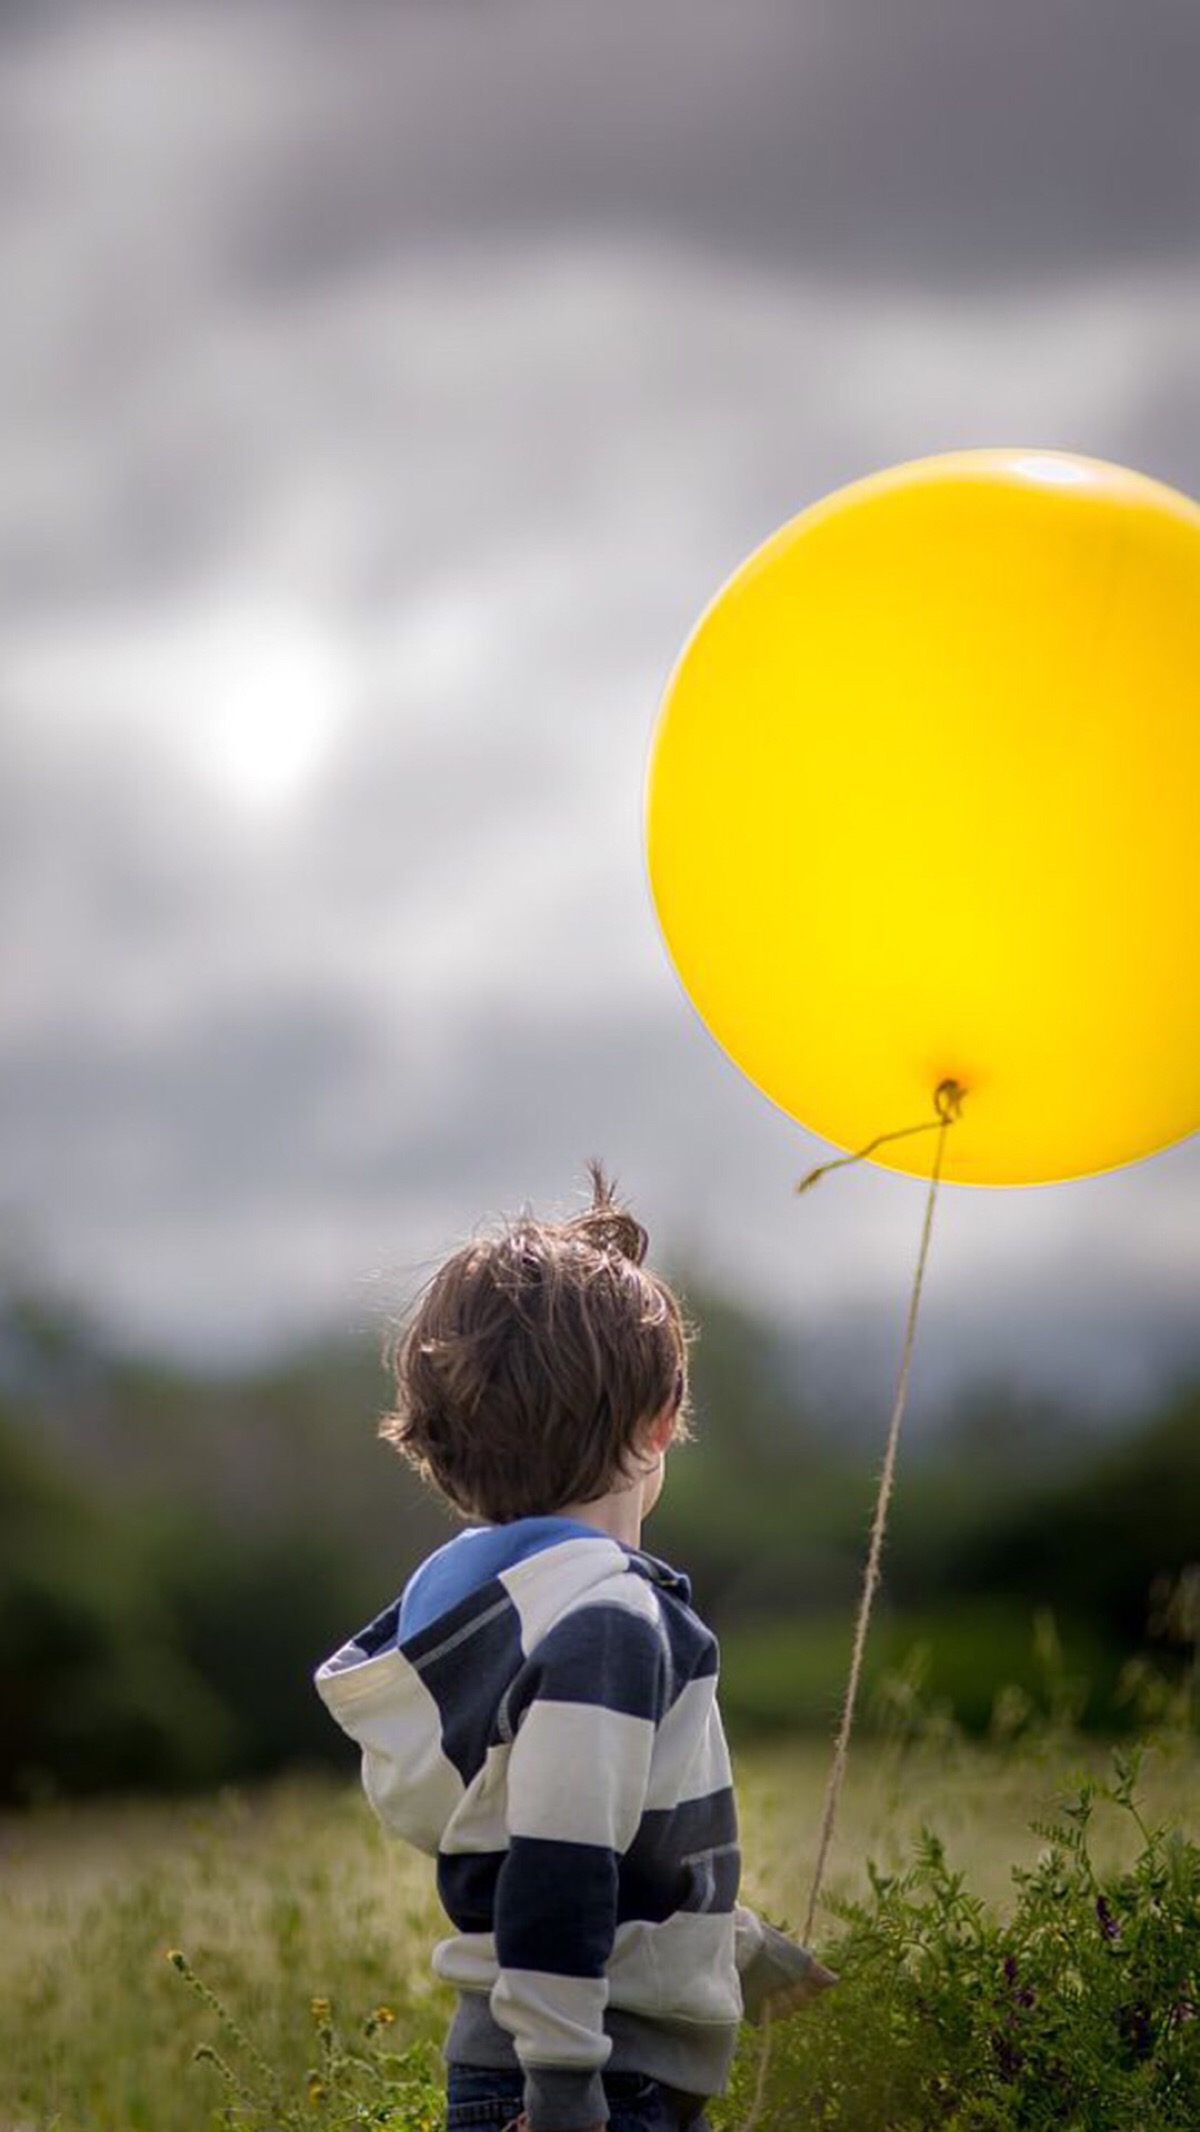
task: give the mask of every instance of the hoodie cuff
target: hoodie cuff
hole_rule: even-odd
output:
[[[753,1948],[740,1972],[745,2019],[758,2026],[766,1999],[774,1993],[800,1981],[812,1967],[814,1958],[811,1952],[765,1921],[755,1917],[762,1942]]]
[[[525,2108],[531,2132],[583,2132],[588,2128],[608,2122],[609,2108],[600,2071],[574,2071],[546,2066],[526,2067],[525,2080]]]

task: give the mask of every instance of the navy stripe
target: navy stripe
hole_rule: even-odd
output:
[[[638,1920],[661,1922],[677,1910],[732,1909],[739,1878],[736,1808],[732,1788],[727,1787],[699,1799],[687,1801],[672,1809],[651,1810],[645,1813],[622,1864],[618,1922]],[[719,1867],[700,1862],[715,1851],[726,1861]],[[729,1901],[722,1899],[731,1886]]]
[[[495,1901],[495,1933],[499,1965],[571,1977],[601,1977],[612,1949],[618,1896],[618,1859],[612,1851],[600,1846],[514,1837],[497,1878]]]
[[[438,1703],[444,1752],[468,1785],[482,1768],[489,1745],[496,1739],[497,1703],[523,1663],[519,1612],[501,1582],[493,1579],[404,1645],[404,1652]]]
[[[404,1654],[418,1670],[451,1637],[475,1619],[490,1612],[499,1600],[508,1598],[506,1588],[498,1578],[493,1578],[476,1588],[420,1630],[408,1636],[403,1644]],[[395,1610],[398,1623],[401,1601],[397,1601]]]
[[[353,1644],[368,1657],[373,1657],[382,1649],[395,1645],[400,1608],[400,1601],[396,1600],[382,1612],[366,1627],[356,1633],[352,1640]]]
[[[740,1853],[734,1843],[722,1849],[701,1855],[689,1863],[689,1885],[687,1897],[680,1905],[681,1910],[719,1915],[730,1913],[735,1906],[740,1878]]]
[[[617,1604],[599,1602],[578,1608],[553,1627],[537,1645],[508,1699],[508,1722],[513,1731],[534,1699],[593,1705],[659,1723],[669,1702],[669,1660],[666,1642],[657,1625]]]
[[[690,1606],[692,1593],[690,1580],[686,1574],[641,1549],[628,1548],[624,1549],[635,1572],[660,1589],[674,1593],[685,1604]]]
[[[500,1873],[508,1854],[505,1850],[479,1853],[439,1854],[437,1865],[437,1884],[440,1901],[451,1923],[462,1932],[490,1932],[494,1929],[496,1888]]]
[[[488,1611],[500,1596],[507,1596],[504,1586],[494,1579],[489,1584],[475,1589],[419,1632],[404,1639],[404,1654],[420,1670],[421,1660],[478,1614]],[[399,1628],[403,1605],[403,1595],[391,1603],[351,1640],[369,1658],[388,1647],[399,1648]]]
[[[718,1674],[719,1646],[711,1630],[688,1608],[681,1605],[668,1594],[660,1594],[660,1607],[670,1650],[673,1684],[670,1700],[674,1701],[677,1695],[691,1680]]]
[[[497,1882],[508,1851],[453,1851],[441,1854],[437,1860],[437,1889],[445,1915],[460,1932],[491,1932],[497,1910]]]
[[[636,1841],[654,1847],[661,1853],[676,1853],[681,1856],[736,1840],[738,1832],[735,1795],[732,1786],[727,1785],[703,1796],[683,1801],[671,1808],[649,1810],[643,1816]]]

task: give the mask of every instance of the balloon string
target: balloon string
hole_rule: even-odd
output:
[[[938,1138],[926,1206],[915,1278],[909,1307],[903,1353],[876,1502],[841,1719],[826,1791],[816,1861],[802,1936],[803,1945],[808,1945],[813,1927],[819,1890],[831,1845],[839,1797],[845,1773],[849,1743],[871,1610],[880,1578],[880,1562],[894,1475],[900,1429],[906,1403],[908,1382],[937,1192],[940,1180],[947,1128],[959,1119],[964,1091],[955,1081],[943,1081],[935,1092]],[[763,2111],[771,2051],[771,2017],[769,2003],[762,2014],[762,2035],[752,2107],[742,2132],[756,2132]],[[919,1126],[879,1137],[859,1154],[842,1160],[858,1161],[883,1142],[932,1126]],[[824,1170],[842,1166],[835,1162],[809,1175],[798,1191],[815,1182]]]
[[[806,1944],[812,1928],[817,1898],[832,1836],[838,1798],[843,1779],[868,1625],[880,1574],[880,1561],[893,1482],[900,1428],[904,1413],[921,1295],[932,1230],[933,1214],[941,1172],[947,1130],[959,1113],[946,1108],[941,1113],[938,1140],[927,1199],[919,1255],[910,1303],[902,1358],[873,1521],[843,1711],[825,1801],[818,1852],[803,1935]]]
[[[818,1166],[806,1174],[794,1188],[799,1195],[814,1186],[823,1176],[840,1167],[850,1165],[866,1159],[881,1145],[914,1134],[936,1129],[938,1125],[958,1121],[965,1091],[957,1081],[947,1078],[935,1089],[934,1100],[938,1113],[938,1118],[878,1136],[857,1152]]]

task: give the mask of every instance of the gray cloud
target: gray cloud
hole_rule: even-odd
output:
[[[864,0],[833,6],[703,0],[509,0],[485,6],[409,0],[407,5],[127,8],[63,18],[52,38],[25,37],[26,64],[52,120],[72,131],[76,164],[114,144],[132,172],[168,187],[184,236],[193,237],[197,178],[212,188],[206,228],[246,288],[287,290],[384,251],[529,230],[598,234],[620,228],[846,278],[973,283],[1194,257],[1200,185],[1195,115],[1200,68],[1200,22],[1188,1],[1011,0],[1005,8],[910,0],[900,20]],[[52,95],[33,62],[48,45],[56,61]],[[220,154],[207,161],[198,145],[209,135]]]
[[[1181,9],[912,9],[885,35],[876,9],[533,4],[115,9],[30,15],[8,42],[0,127],[8,168],[0,232],[7,303],[0,380],[0,890],[6,917],[6,1011],[0,1042],[0,1168],[14,1232],[130,1335],[209,1353],[372,1313],[489,1209],[563,1200],[591,1151],[610,1158],[666,1249],[797,1318],[828,1378],[883,1397],[919,1226],[920,1186],[879,1172],[844,1173],[798,1207],[790,1184],[823,1150],[746,1087],[682,1002],[656,934],[643,882],[638,803],[654,705],[670,662],[704,600],[753,543],[812,496],[877,464],[982,440],[1072,446],[1200,488],[1200,295],[1195,276],[1194,15]],[[1196,1310],[1186,1282],[1197,1145],[1110,1178],[1039,1194],[945,1194],[921,1365],[926,1391],[997,1357],[1111,1406],[1187,1351]]]

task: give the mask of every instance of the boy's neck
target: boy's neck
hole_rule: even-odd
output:
[[[640,1547],[642,1522],[642,1487],[634,1485],[588,1502],[564,1505],[556,1514],[587,1524],[618,1541],[635,1549]]]
[[[594,1500],[562,1505],[559,1514],[577,1519],[631,1548],[640,1549],[642,1525],[659,1500],[664,1485],[666,1452],[675,1420],[676,1402],[671,1401],[651,1420],[645,1423],[633,1447],[635,1471],[623,1474],[620,1485]]]

